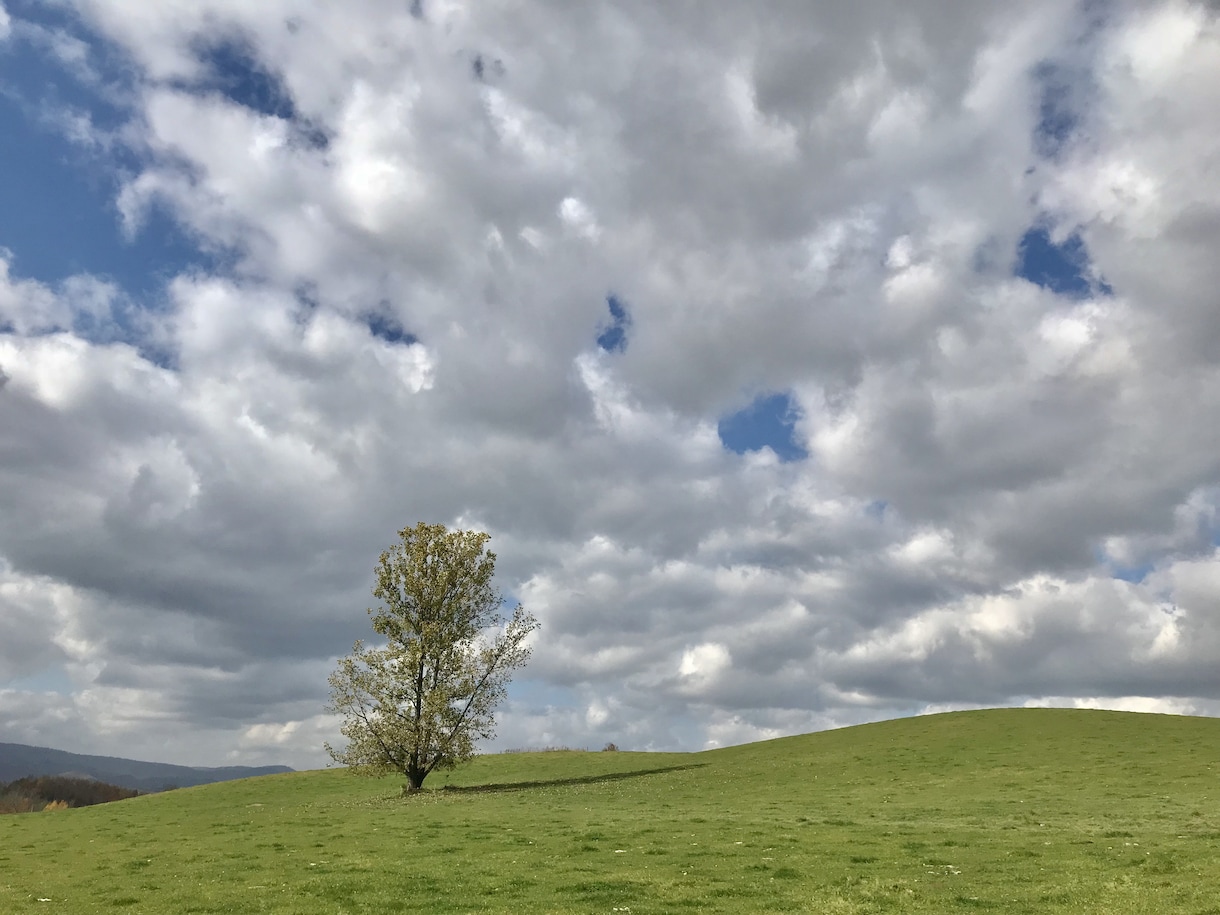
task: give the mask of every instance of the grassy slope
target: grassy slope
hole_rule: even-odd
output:
[[[340,771],[297,773],[183,790],[90,809],[0,818],[0,912],[127,913],[622,912],[1001,913],[1220,913],[1220,720],[1088,711],[998,710],[907,719],[696,754],[553,753],[486,756],[448,778],[451,785],[479,790],[433,790],[411,800],[398,797],[398,781],[360,781]]]

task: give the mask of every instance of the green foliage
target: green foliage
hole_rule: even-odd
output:
[[[492,585],[496,556],[485,548],[490,535],[481,532],[448,530],[442,525],[419,524],[399,532],[400,542],[380,555],[373,594],[384,603],[379,610],[369,610],[374,631],[387,640],[385,648],[369,648],[359,641],[329,679],[333,695],[328,710],[345,717],[341,731],[349,743],[341,750],[325,747],[334,759],[361,775],[405,774],[410,792],[419,789],[427,775],[438,769],[450,769],[474,756],[477,741],[494,736],[494,711],[504,697],[510,675],[529,659],[528,637],[538,622],[519,605],[507,621],[500,615],[501,595]]]
[[[484,755],[430,780],[425,790],[405,801],[392,780],[354,780],[332,771],[280,775],[194,788],[50,816],[0,819],[0,911],[74,915],[154,913],[488,913],[802,913],[806,915],[941,915],[983,911],[1004,915],[1139,915],[1216,913],[1220,893],[1220,720],[1089,711],[1011,710],[929,716],[693,754],[562,752]]]

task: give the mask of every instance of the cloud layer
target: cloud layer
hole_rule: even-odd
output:
[[[1220,311],[1220,180],[1214,112],[1220,108],[1220,22],[1205,4],[892,4],[884,10],[778,2],[730,11],[647,4],[347,3],[85,0],[71,23],[54,27],[0,13],[0,38],[59,30],[83,43],[75,73],[127,114],[92,145],[115,178],[116,228],[137,241],[158,214],[169,214],[206,257],[147,298],[90,274],[54,281],[20,273],[21,238],[0,243],[0,501],[0,730],[8,739],[177,761],[321,764],[327,671],[365,629],[372,564],[398,528],[428,519],[491,531],[503,586],[542,620],[533,662],[502,718],[501,744],[695,748],[933,709],[1047,702],[1220,714]],[[795,409],[794,460],[724,447],[719,421],[779,391]],[[1020,247],[1034,230],[1081,261],[1068,292],[1022,277]]]

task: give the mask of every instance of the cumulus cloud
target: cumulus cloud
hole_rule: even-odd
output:
[[[1207,4],[1171,2],[1131,6],[888,4],[883,12],[782,2],[705,14],[639,2],[591,8],[539,1],[507,11],[466,3],[308,5],[85,0],[74,39],[130,61],[129,122],[106,138],[138,165],[116,173],[115,214],[131,240],[167,213],[211,258],[170,278],[157,302],[136,302],[113,282],[84,274],[55,281],[20,274],[19,238],[0,261],[0,594],[14,649],[0,649],[0,702],[7,734],[75,749],[134,747],[177,761],[322,763],[326,671],[364,630],[372,563],[399,528],[424,518],[490,530],[504,587],[543,621],[532,664],[503,716],[502,744],[698,748],[931,709],[1048,701],[1208,713],[1215,710],[1217,495],[1220,479],[1220,324],[1214,307],[1220,195],[1214,167],[1220,26]],[[797,459],[727,449],[718,421],[774,391],[789,392]],[[1020,274],[1028,233],[1079,254],[1070,292]],[[51,670],[69,685],[33,687]]]

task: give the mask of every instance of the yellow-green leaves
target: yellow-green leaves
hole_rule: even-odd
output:
[[[503,699],[511,673],[526,662],[531,651],[525,641],[539,623],[518,604],[508,621],[499,613],[503,598],[492,584],[496,555],[485,548],[490,536],[478,531],[449,531],[444,525],[420,523],[399,532],[400,541],[380,555],[373,594],[383,602],[380,608],[369,611],[374,631],[387,640],[383,648],[366,648],[359,642],[329,678],[332,692],[329,710],[345,717],[341,732],[349,741],[343,750],[325,747],[334,759],[361,774],[376,775],[397,771],[407,776],[409,789],[417,790],[431,770],[450,767],[473,756],[476,742],[494,735],[494,710]]]

